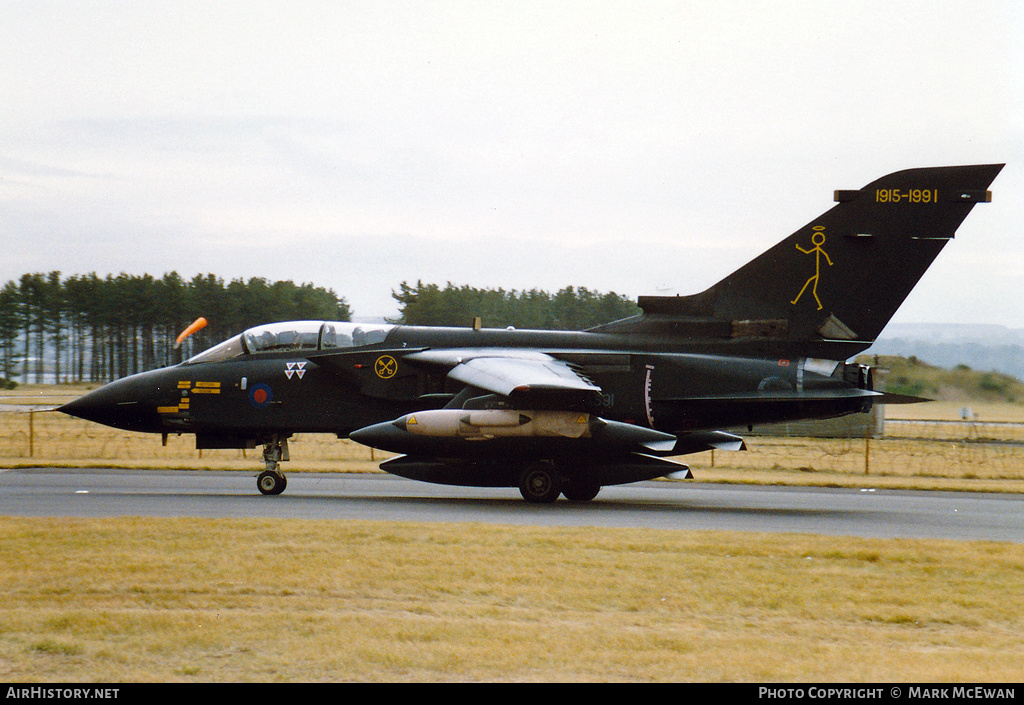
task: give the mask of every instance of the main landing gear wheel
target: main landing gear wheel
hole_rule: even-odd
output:
[[[287,485],[287,481],[286,477],[278,472],[270,470],[266,470],[259,475],[257,479],[257,485],[260,492],[265,495],[277,495],[282,493],[285,489]]]
[[[562,481],[555,468],[550,462],[538,462],[527,465],[520,477],[519,489],[523,497],[527,502],[536,503],[553,503],[562,491]]]
[[[575,502],[586,502],[594,499],[600,491],[601,487],[599,484],[583,481],[571,482],[562,490],[562,494],[570,501]]]

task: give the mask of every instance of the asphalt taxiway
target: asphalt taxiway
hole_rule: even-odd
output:
[[[603,488],[596,501],[575,504],[562,500],[550,505],[533,505],[522,500],[517,489],[449,487],[416,482],[384,474],[290,473],[286,492],[278,496],[260,496],[252,473],[240,472],[33,468],[0,471],[0,516],[139,517],[261,517],[336,520],[353,519],[410,522],[472,522],[564,526],[633,527],[682,530],[724,530],[758,532],[783,532],[883,538],[927,538],[1024,542],[1024,496],[1013,494],[743,486],[680,481],[655,481]]]

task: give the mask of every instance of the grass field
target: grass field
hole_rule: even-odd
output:
[[[844,539],[728,533],[473,525],[250,520],[96,519],[0,519],[0,674],[7,681],[222,681],[724,681],[1019,682],[1024,638],[1018,595],[1024,576],[1024,546],[973,542]]]
[[[1024,546],[984,542],[849,539],[796,535],[508,526],[243,519],[0,519],[0,676],[9,682],[318,681],[635,681],[1018,682],[1024,672],[1024,636],[1018,598],[1024,579]],[[748,438],[748,452],[687,455],[700,480],[716,481],[1022,491],[1024,475],[1020,450],[1014,446],[957,440],[855,439],[788,439]],[[254,469],[258,458],[237,451],[197,452],[185,439],[126,434],[51,413],[0,412],[0,464]],[[329,437],[301,436],[293,442],[291,471],[372,471],[381,458],[365,448]],[[22,398],[0,404],[43,405],[44,390],[20,389]],[[1018,412],[1009,408],[977,407],[979,423]],[[958,420],[960,405],[934,411],[938,421]]]

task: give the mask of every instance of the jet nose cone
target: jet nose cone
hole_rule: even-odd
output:
[[[149,385],[139,378],[143,375],[136,375],[108,384],[58,408],[60,412],[90,421],[121,429],[137,431],[160,431],[160,424],[155,405],[149,401],[150,394]]]
[[[114,383],[88,393],[77,399],[58,408],[61,412],[90,421],[118,428],[132,429],[136,424],[132,422],[139,409],[138,401],[130,398],[124,392],[123,386]]]
[[[88,420],[94,420],[95,405],[93,402],[93,397],[94,391],[87,394],[57,408],[57,411],[80,418]]]

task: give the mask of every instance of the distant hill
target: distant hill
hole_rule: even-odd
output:
[[[881,376],[886,391],[941,400],[963,402],[1006,402],[1024,404],[1024,383],[1014,376],[993,371],[974,370],[964,363],[950,368],[932,365],[916,357],[873,356],[863,355],[858,358],[858,362],[876,365],[886,371]]]
[[[897,356],[907,358],[913,357],[928,364],[951,369],[964,364],[972,370],[987,372],[998,372],[1024,380],[1024,330],[995,325],[951,324],[947,325],[925,324],[889,324],[876,342],[866,353],[870,355]]]

